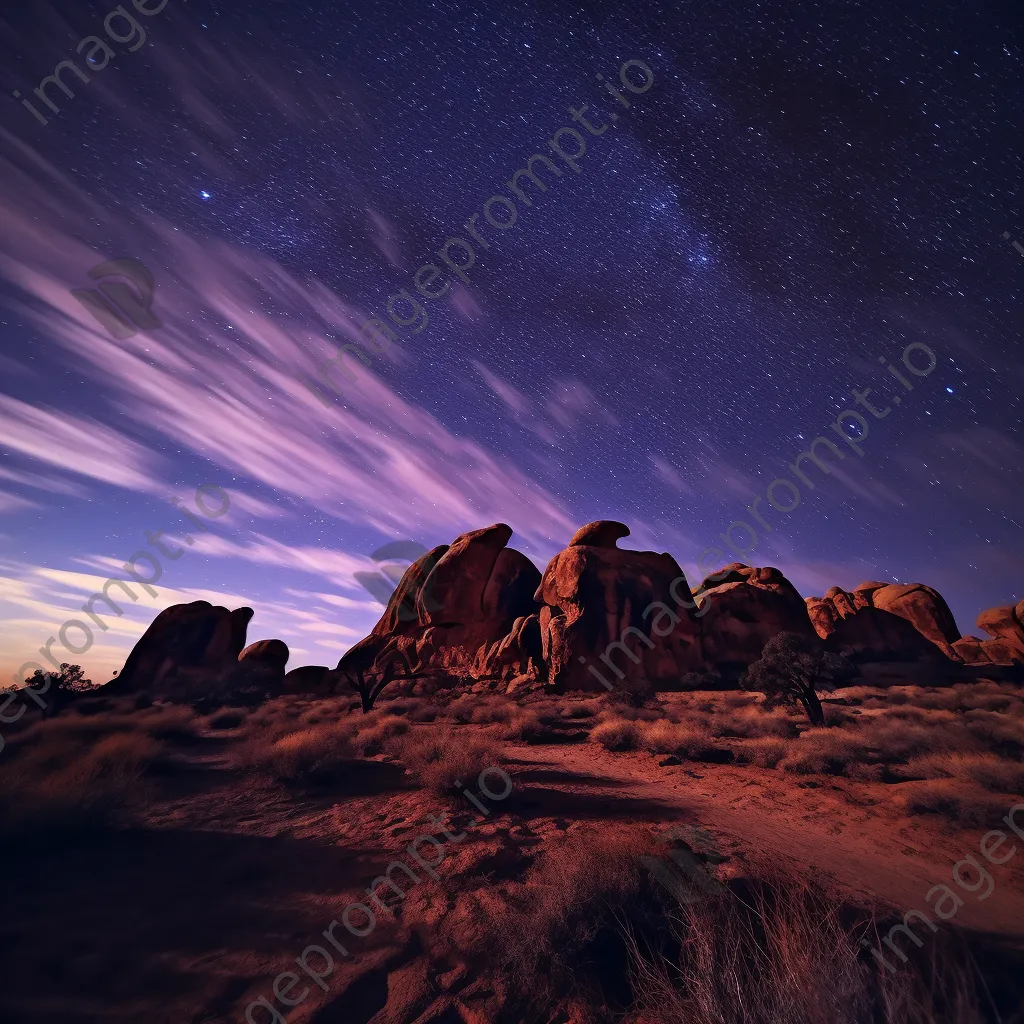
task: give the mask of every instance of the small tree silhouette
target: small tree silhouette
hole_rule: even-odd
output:
[[[368,715],[382,690],[398,677],[399,665],[405,669],[402,678],[410,678],[414,675],[408,657],[396,647],[385,653],[387,646],[392,642],[389,637],[370,636],[352,647],[340,660],[337,669],[360,696],[362,712]]]
[[[26,682],[38,695],[53,690],[50,699],[43,705],[43,717],[49,717],[58,713],[71,695],[88,691],[95,688],[91,680],[85,678],[82,667],[75,664],[61,663],[58,672],[45,672],[38,668]]]
[[[825,650],[821,643],[809,637],[790,632],[781,632],[770,639],[763,648],[761,658],[749,666],[744,676],[745,686],[765,692],[767,708],[783,704],[802,705],[812,725],[821,727],[826,723],[817,690],[831,688],[837,680],[852,675],[854,669],[846,659]]]

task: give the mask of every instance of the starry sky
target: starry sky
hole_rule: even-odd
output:
[[[209,482],[230,495],[230,509],[164,565],[162,578],[78,659],[94,681],[106,680],[159,608],[194,598],[257,609],[248,637],[285,639],[296,664],[331,664],[376,621],[382,606],[353,574],[378,570],[372,552],[395,539],[431,546],[497,520],[512,525],[515,545],[542,567],[582,523],[608,517],[631,526],[626,546],[671,552],[693,579],[699,557],[803,449],[853,403],[852,388],[904,398],[792,512],[771,511],[749,563],[779,566],[806,596],[864,580],[921,581],[941,590],[966,634],[981,609],[1024,597],[1021,297],[1024,258],[1003,235],[1024,241],[1020,203],[1021,47],[1015,3],[746,4],[439,2],[299,5],[172,0],[151,16],[132,11],[146,38],[99,3],[25,5],[2,22],[0,278],[0,671],[6,681],[158,529],[173,551],[191,528],[172,498],[191,509],[196,487]],[[490,246],[407,326],[384,352],[369,349],[359,331],[454,236],[474,213]],[[70,293],[95,286],[89,269],[119,257],[140,261],[152,272],[157,328],[115,338]],[[587,152],[515,208],[515,224],[501,231],[482,219],[490,196],[514,197],[505,183],[561,129],[576,124]],[[45,126],[20,102],[64,59],[91,70],[58,104]],[[357,343],[370,353],[325,399],[306,386],[340,345]],[[885,369],[914,341],[935,351],[937,367],[908,394]],[[622,93],[619,69],[640,60],[654,75],[644,93]],[[583,105],[598,135],[572,121]]]

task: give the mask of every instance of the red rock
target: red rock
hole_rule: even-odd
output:
[[[231,611],[221,606],[212,606],[208,601],[197,601],[170,606],[159,613],[132,650],[119,675],[109,685],[114,693],[146,690],[154,693],[180,689],[183,684],[189,691],[204,684],[219,688],[237,663],[239,654],[245,645],[247,625],[255,612],[246,607]]]
[[[271,639],[256,642],[246,647],[238,656],[238,662],[254,662],[264,666],[269,670],[278,671],[283,675],[290,653],[288,646],[282,641],[278,639]]]
[[[678,604],[669,587],[677,580],[676,592],[681,601],[693,602],[681,568],[669,554],[618,549],[614,544],[627,528],[611,521],[598,521],[578,530],[571,545],[550,560],[534,598],[544,603],[539,616],[543,655],[548,667],[550,683],[557,689],[607,690],[589,669],[593,667],[613,688],[624,681],[646,680],[660,687],[676,686],[681,675],[702,665],[697,625],[690,611]],[[596,545],[584,542],[590,538],[601,542]]]
[[[714,575],[721,579],[706,578],[696,593],[702,609],[708,607],[699,620],[702,653],[705,664],[726,675],[734,675],[759,658],[766,643],[779,632],[785,631],[813,637],[816,632],[804,600],[790,581],[775,567],[750,567],[740,563],[732,563]]]
[[[952,613],[940,593],[923,584],[891,584],[872,581],[863,583],[852,593],[837,587],[830,588],[823,598],[808,598],[806,603],[811,620],[818,635],[824,639],[833,637],[845,621],[854,620],[853,625],[845,625],[833,646],[860,658],[885,659],[887,652],[895,660],[910,660],[920,657],[930,657],[933,652],[927,647],[922,647],[913,636],[900,626],[888,620],[886,616],[899,618],[913,627],[914,632],[952,661],[961,661],[961,656],[954,644],[961,638]],[[871,610],[880,614],[861,614]]]

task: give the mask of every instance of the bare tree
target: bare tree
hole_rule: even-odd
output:
[[[371,635],[353,646],[339,661],[337,668],[359,694],[363,713],[369,713],[382,690],[397,678],[412,678],[414,673],[408,657],[394,642],[394,638]],[[405,669],[400,677],[399,668]]]

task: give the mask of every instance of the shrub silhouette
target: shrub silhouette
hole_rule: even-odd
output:
[[[838,680],[849,675],[853,669],[846,659],[825,650],[819,641],[791,632],[781,632],[769,640],[763,648],[761,658],[749,666],[741,683],[752,689],[761,690],[766,696],[766,707],[773,707],[783,704],[799,704],[804,708],[812,725],[822,727],[825,723],[823,710],[816,690],[830,688]]]

